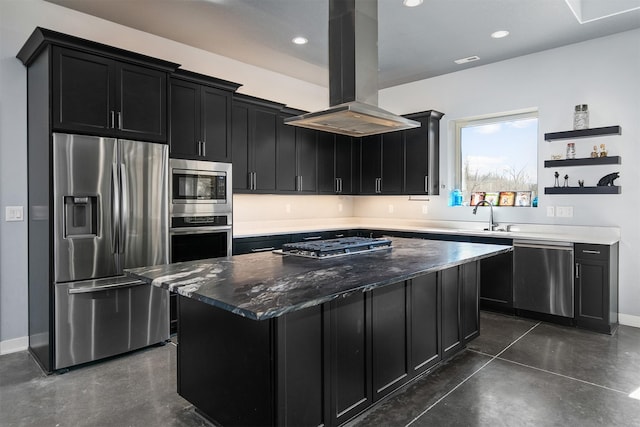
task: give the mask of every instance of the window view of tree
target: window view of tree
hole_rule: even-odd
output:
[[[470,203],[472,193],[531,192],[532,200],[537,190],[537,135],[538,121],[537,117],[529,115],[524,117],[501,117],[489,121],[485,119],[477,122],[466,122],[459,126],[460,180],[462,187],[463,199],[466,206]]]

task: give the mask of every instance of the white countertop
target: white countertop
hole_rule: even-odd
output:
[[[500,237],[510,239],[561,242],[586,243],[610,245],[620,241],[620,229],[615,227],[570,226],[558,225],[523,224],[514,224],[510,226],[510,231],[485,231],[486,223],[453,221],[427,221],[421,220],[362,218],[351,217],[345,218],[312,219],[276,221],[237,222],[233,224],[233,236],[237,238],[329,230],[350,229],[374,229],[431,233]]]

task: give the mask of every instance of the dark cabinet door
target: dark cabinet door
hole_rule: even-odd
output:
[[[317,132],[313,130],[302,128],[296,128],[296,159],[298,183],[297,191],[309,193],[315,193],[317,190],[317,147],[316,136]]]
[[[442,358],[445,359],[456,352],[462,346],[461,327],[460,286],[459,273],[458,267],[448,268],[440,272],[441,282],[441,298],[442,320]]]
[[[353,141],[351,137],[343,135],[336,135],[335,142],[335,176],[337,180],[338,190],[339,194],[354,194],[354,185],[352,169],[353,145]]]
[[[513,253],[509,252],[481,260],[480,304],[483,308],[508,312],[512,312],[513,308],[513,273],[512,269],[513,263]]]
[[[115,118],[115,114],[112,110],[115,103],[115,75],[113,61],[103,57],[61,48],[53,47],[52,94],[53,98],[52,107],[52,125],[54,130],[67,131],[105,135],[111,132]]]
[[[284,118],[290,116],[281,115],[278,124],[277,146],[276,165],[277,163],[276,174],[276,188],[278,192],[293,192],[297,190],[296,157],[296,127],[283,124]]]
[[[233,185],[234,191],[245,192],[254,192],[271,193],[276,190],[276,140],[279,114],[277,110],[267,108],[247,102],[235,102],[233,106],[232,121],[232,134],[233,168],[234,174]]]
[[[413,377],[423,372],[440,361],[439,345],[440,333],[439,289],[437,272],[417,277],[411,280],[409,289],[411,305],[410,314],[410,323],[411,345],[410,358],[411,376]]]
[[[249,138],[250,116],[250,106],[238,103],[233,105],[232,114],[232,148],[233,158],[232,162],[233,170],[233,191],[247,191],[252,189],[252,175],[253,171],[250,169],[249,158],[250,143]]]
[[[331,364],[331,401],[329,405],[331,417],[331,425],[339,425],[366,408],[372,403],[371,386],[371,354],[369,293],[359,292],[345,298],[340,298],[331,302],[330,350]]]
[[[576,265],[575,278],[575,318],[577,326],[600,332],[611,333],[616,329],[618,321],[617,268],[617,245],[612,246],[587,244],[576,244],[574,248]]]
[[[135,65],[117,62],[117,85],[116,126],[119,136],[131,139],[161,142],[166,142],[166,73]]]
[[[254,172],[254,190],[264,192],[273,192],[276,188],[276,142],[278,115],[276,111],[260,108],[253,109],[253,122],[250,129],[254,131],[250,135],[252,146],[250,161],[253,166]]]
[[[364,137],[361,139],[360,150],[360,189],[359,194],[376,194],[380,193],[380,184],[382,177],[381,163],[382,145],[382,139],[380,135],[373,135],[375,136]]]
[[[382,165],[381,183],[379,185],[381,194],[402,194],[402,175],[404,154],[403,153],[403,132],[392,132],[382,135],[381,155]]]
[[[396,284],[372,290],[372,374],[373,398],[375,402],[396,389],[409,379],[410,372],[408,357],[409,338],[407,320],[407,297],[406,282]]]
[[[479,272],[480,262],[470,262],[461,266],[460,265],[461,283],[462,290],[461,297],[462,337],[465,343],[479,336],[480,330],[479,307],[479,289],[480,291],[479,280],[480,276]]]
[[[200,129],[200,85],[176,79],[172,79],[170,86],[170,156],[176,158],[196,159],[199,155]]]
[[[413,114],[406,117],[421,122],[421,127],[404,131],[405,137],[405,149],[404,194],[439,194],[439,123],[443,114],[436,111],[425,111],[427,112]]]
[[[217,89],[206,86],[202,86],[200,91],[201,95],[201,138],[202,142],[201,155],[206,161],[231,162],[231,134],[230,130],[231,114],[231,94],[227,91]]]
[[[334,194],[338,192],[336,165],[337,160],[336,155],[336,148],[335,135],[324,132],[318,132],[317,137],[317,179],[318,193],[325,194]]]
[[[293,312],[277,318],[277,358],[278,362],[277,371],[277,417],[275,425],[282,426],[320,426],[325,424],[324,395],[325,374],[324,369],[324,325],[323,306],[316,306]]]

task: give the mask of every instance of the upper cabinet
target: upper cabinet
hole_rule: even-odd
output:
[[[353,158],[353,142],[352,137],[344,135],[334,134],[323,132],[318,132],[317,138],[318,150],[318,193],[323,194],[343,194],[348,195],[353,194],[354,189],[352,168]]]
[[[178,70],[171,76],[170,84],[170,157],[210,161],[231,162],[231,130],[232,96],[240,85],[226,81],[183,70]]]
[[[304,113],[301,111],[286,109],[280,113],[278,122],[276,164],[276,191],[283,192],[317,193],[317,131],[284,124],[284,119]]]
[[[426,194],[439,195],[439,126],[443,113],[431,110],[404,116],[421,123],[421,127],[404,131],[405,139],[405,150],[404,193],[414,195]]]
[[[233,191],[241,193],[274,193],[276,189],[276,146],[278,123],[280,119],[279,113],[284,105],[244,95],[234,95],[232,114],[232,121],[233,183]]]
[[[38,86],[51,93],[50,130],[158,142],[167,142],[167,73],[176,69],[175,64],[40,28],[36,28],[19,53],[18,58],[30,68],[29,77],[40,79],[47,75],[47,81]]]
[[[421,127],[413,129],[360,138],[359,148],[359,158],[355,165],[360,171],[360,181],[359,194],[406,194],[413,195],[428,194],[432,195],[439,194],[439,123],[443,114],[432,110],[405,116],[411,119],[421,122]]]

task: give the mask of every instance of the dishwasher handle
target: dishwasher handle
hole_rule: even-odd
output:
[[[538,249],[546,249],[557,250],[574,251],[573,244],[569,243],[557,242],[541,242],[521,241],[513,240],[513,246],[514,248],[518,247]]]

